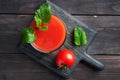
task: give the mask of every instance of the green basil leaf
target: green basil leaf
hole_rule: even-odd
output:
[[[74,30],[74,41],[75,45],[80,46],[81,44],[81,28],[77,27],[75,27]]]
[[[43,23],[49,23],[51,16],[51,12],[52,14],[51,10],[51,6],[47,3],[43,3],[39,8],[38,10],[37,8],[37,12],[36,10],[34,18],[35,20],[38,28],[39,27],[41,27],[39,26]]]
[[[74,28],[74,44],[77,46],[79,46],[87,44],[87,39],[85,31],[80,27],[78,26]]]
[[[39,10],[40,10],[41,15],[40,13],[40,15],[43,23],[49,23],[51,16],[51,8],[49,4],[47,3],[45,3],[41,5]]]
[[[34,33],[34,32],[33,28],[25,28],[22,32],[22,41],[25,43],[31,43],[35,41],[36,37]]]
[[[28,34],[24,34],[22,37],[24,43],[30,43],[34,42],[36,37],[35,36],[33,33],[27,33]]]

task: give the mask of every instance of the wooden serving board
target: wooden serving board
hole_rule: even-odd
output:
[[[21,42],[20,45],[19,49],[32,58],[38,62],[45,66],[51,70],[55,72],[61,76],[67,78],[69,78],[71,74],[75,69],[77,65],[78,65],[81,60],[83,60],[87,62],[91,65],[96,69],[98,70],[102,70],[104,67],[104,65],[100,62],[96,60],[86,53],[87,50],[90,45],[96,34],[96,31],[95,31],[80,21],[69,14],[51,2],[49,1],[45,1],[50,4],[52,9],[52,14],[58,17],[63,20],[63,21],[65,24],[67,30],[67,34],[66,39],[64,43],[60,48],[55,51],[51,52],[52,53],[47,54],[40,52],[36,51],[30,44],[25,44]],[[76,61],[74,65],[69,71],[65,72],[61,71],[62,70],[57,69],[57,67],[55,63],[55,57],[59,50],[64,49],[64,48],[71,49],[74,53],[76,56]],[[87,37],[87,41],[88,41],[87,45],[81,47],[79,46],[75,46],[73,43],[73,28],[76,26],[80,26],[86,33]]]

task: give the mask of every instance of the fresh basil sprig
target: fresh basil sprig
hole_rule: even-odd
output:
[[[51,12],[52,14],[51,10],[51,6],[47,3],[43,3],[37,10],[35,13],[34,19],[35,19],[37,27],[41,30],[47,30],[49,28],[46,26],[41,26],[42,23],[45,24],[49,23],[51,16]],[[45,28],[42,28],[43,27]]]
[[[50,21],[51,15],[52,11],[51,13],[51,8],[49,4],[47,3],[43,3],[37,10],[35,13],[34,18],[36,22],[36,26],[41,30],[47,30],[48,28],[48,26],[44,25],[46,26],[41,26],[41,24],[48,24]],[[34,33],[34,29],[29,27],[25,28],[24,28],[22,32],[22,39],[24,43],[31,43],[35,41],[36,37]]]
[[[35,41],[36,37],[34,33],[34,29],[29,27],[25,28],[24,28],[22,32],[22,41],[25,43],[31,43]]]
[[[88,44],[87,43],[87,37],[85,31],[80,27],[78,26],[74,28],[74,43],[76,46],[80,46]]]

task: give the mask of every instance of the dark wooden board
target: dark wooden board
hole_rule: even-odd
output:
[[[27,80],[34,80],[32,79],[37,80],[65,80],[63,79],[51,71],[46,68],[42,65],[38,63],[32,59],[27,56],[28,55],[20,54],[0,54],[0,80],[24,80],[22,79]],[[120,56],[98,55],[91,55],[93,56],[99,60],[106,64],[105,69],[103,71],[99,72],[94,71],[88,66],[86,66],[84,62],[80,62],[80,63],[72,74],[70,79],[66,79],[69,80],[97,80],[95,79],[99,80],[103,79],[110,80],[114,79],[115,80],[119,80],[120,70],[119,71],[120,67]]]
[[[88,51],[91,54],[104,54],[102,53],[109,54],[120,54],[119,52],[120,42],[120,35],[119,37],[120,31],[119,16],[99,16],[96,18],[95,18],[92,16],[78,16],[76,17],[83,21],[83,23],[85,23],[92,28],[96,29],[98,32],[98,33],[94,41],[90,47]],[[17,44],[19,41],[20,37],[20,33],[23,28],[29,25],[29,24],[33,18],[33,15],[0,15],[0,45],[1,43],[0,48],[0,53],[20,53],[17,49]],[[111,43],[114,43],[114,48],[113,45]],[[106,19],[107,18],[109,19]],[[101,48],[102,47],[104,48]]]
[[[66,33],[66,38],[62,46],[58,49],[49,53],[51,55],[43,55],[41,51],[41,53],[36,51],[37,50],[32,49],[34,48],[30,46],[31,45],[21,43],[19,49],[27,55],[34,59],[38,62],[42,64],[43,65],[56,73],[65,78],[69,78],[74,70],[75,70],[76,66],[78,65],[80,60],[84,60],[90,64],[95,68],[93,69],[102,70],[103,70],[104,66],[103,64],[89,56],[86,52],[86,48],[87,49],[94,38],[96,34],[96,31],[95,31],[80,21],[79,21],[72,16],[68,13],[66,12],[62,9],[57,6],[49,1],[46,2],[51,6],[52,14],[58,17],[65,23]],[[55,63],[55,57],[59,50],[63,49],[67,48],[65,49],[71,49],[75,55],[76,56],[76,60],[74,64],[70,69],[69,71],[65,72],[62,71],[57,69],[57,67]],[[87,40],[87,44],[83,46],[79,47],[77,47],[72,43],[73,41],[72,42],[73,36],[73,31],[74,27],[77,27],[75,26],[79,26],[86,32]]]
[[[106,15],[104,14],[109,15],[120,15],[120,1],[118,0],[49,0],[51,1],[62,8],[63,9],[72,14],[84,14],[93,15],[91,14]],[[29,0],[31,1],[27,0],[26,1],[24,0],[10,0],[12,1],[4,0],[0,0],[0,13],[17,13],[18,15],[18,13],[22,14],[20,13],[25,14],[33,14],[36,9],[41,3],[45,1],[46,0]]]

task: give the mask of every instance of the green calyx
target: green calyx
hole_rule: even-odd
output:
[[[63,63],[62,65],[61,63],[61,67],[56,68],[59,69],[64,72],[66,72],[70,71],[70,69],[67,65]]]

